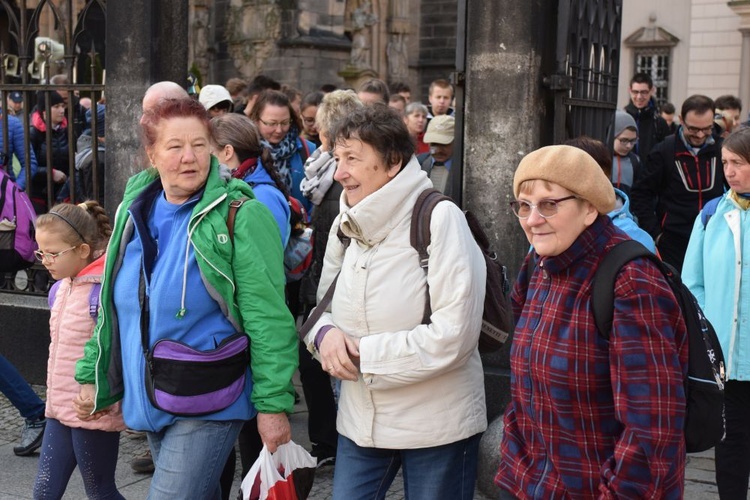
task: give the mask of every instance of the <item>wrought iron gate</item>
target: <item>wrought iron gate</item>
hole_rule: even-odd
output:
[[[36,203],[37,211],[43,211],[65,196],[66,200],[79,201],[84,193],[83,182],[76,174],[76,143],[83,130],[91,130],[91,178],[86,180],[85,197],[103,200],[103,170],[99,168],[103,134],[100,122],[104,106],[105,28],[106,0],[0,0],[0,100],[3,110],[0,121],[3,157],[8,168],[13,169],[12,145],[9,141],[9,121],[19,118],[24,129],[23,164],[16,163],[16,173],[25,176],[27,191],[34,197],[32,186],[42,186]],[[30,139],[31,130],[35,127],[33,111],[38,101],[42,125],[37,122],[36,132],[44,135],[45,165],[53,165],[51,96],[54,92],[60,95],[66,104],[68,150],[64,184],[59,183],[61,176],[53,171],[58,169],[58,163],[52,168],[40,169],[36,176],[32,175],[32,157],[36,159]],[[0,275],[0,291],[33,294],[46,294],[51,279],[45,269],[38,264],[29,269],[13,274]],[[18,117],[11,117],[9,97],[16,99],[20,94],[24,110]],[[86,114],[85,103],[89,99],[90,111]],[[67,192],[60,194],[62,184]]]
[[[619,68],[622,0],[558,0],[556,55],[556,72],[545,80],[547,87],[554,92],[554,117],[553,140],[557,145],[569,138],[584,135],[606,142],[606,135],[617,105],[617,91]]]

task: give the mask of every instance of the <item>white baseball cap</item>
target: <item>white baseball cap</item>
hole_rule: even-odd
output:
[[[226,88],[220,85],[206,85],[200,90],[199,97],[199,102],[208,110],[220,103],[227,100],[230,104],[233,102],[230,94]]]

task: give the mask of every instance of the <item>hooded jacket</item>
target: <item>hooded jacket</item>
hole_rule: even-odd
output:
[[[5,150],[3,143],[3,130],[2,109],[0,112],[0,165],[8,165],[7,172],[21,190],[25,190],[26,186],[26,162],[24,140],[24,132],[22,122],[16,117],[12,116],[8,116],[8,138],[7,153],[10,157],[4,160],[1,158],[2,154]],[[30,151],[30,163],[31,177],[37,174],[38,167],[33,147]],[[14,154],[17,157],[21,166],[20,170],[17,177],[11,167],[12,163],[11,159]]]
[[[360,375],[357,381],[342,381],[337,420],[337,431],[362,447],[405,449],[433,447],[458,441],[485,431],[487,424],[482,364],[477,347],[485,294],[486,267],[463,214],[455,204],[444,202],[437,204],[431,219],[430,265],[426,276],[416,251],[410,244],[411,215],[417,196],[432,185],[414,157],[391,181],[352,207],[347,206],[345,191],[341,197],[341,213],[332,224],[318,294],[321,299],[340,270],[330,309],[322,315],[305,340],[309,349],[314,350],[314,337],[322,326],[333,325],[350,335],[360,338]],[[428,280],[432,312],[429,324],[422,324]],[[339,228],[352,241],[346,249],[336,235]]]
[[[52,159],[52,167],[69,175],[69,147],[67,125],[67,118],[64,118],[60,126],[51,131]],[[47,150],[46,135],[47,125],[39,111],[35,111],[31,116],[30,139],[37,161],[39,168],[43,168],[47,167]]]
[[[652,252],[656,254],[656,248],[652,237],[645,231],[639,227],[630,211],[630,201],[627,195],[619,189],[615,188],[616,202],[616,208],[611,212],[608,215],[616,227],[627,234],[630,238],[639,242]]]
[[[85,343],[90,340],[95,324],[90,311],[90,294],[94,285],[101,282],[101,276],[104,266],[104,257],[100,257],[81,271],[76,277],[62,279],[59,286],[53,289],[54,297],[49,297],[53,303],[50,319],[50,342],[47,372],[46,417],[55,419],[69,427],[109,431],[120,431],[125,429],[119,404],[115,405],[110,413],[97,420],[83,421],[78,418],[72,404],[73,399],[78,395],[80,388],[74,377],[76,361],[83,355]]]
[[[286,247],[291,232],[290,219],[290,209],[289,204],[283,194],[278,188],[276,184],[260,161],[259,161],[255,169],[244,177],[244,181],[248,183],[252,188],[256,198],[266,206],[271,212],[278,225],[281,236],[282,246]]]
[[[203,283],[236,331],[243,331],[250,337],[251,369],[253,380],[252,403],[259,412],[268,413],[290,412],[294,406],[294,393],[291,379],[297,367],[297,336],[293,320],[285,304],[283,257],[277,225],[267,208],[256,199],[247,183],[236,179],[228,180],[220,172],[218,161],[212,157],[209,174],[202,196],[194,206],[188,226],[190,230],[189,242],[193,247]],[[149,169],[132,177],[128,182],[122,202],[118,208],[108,249],[101,295],[101,308],[94,336],[86,345],[84,358],[77,363],[76,380],[82,384],[96,384],[95,412],[109,406],[122,398],[124,389],[123,376],[128,374],[122,365],[120,332],[113,297],[113,284],[123,260],[123,253],[134,232],[134,224],[128,210],[140,193],[160,180],[156,169]],[[226,224],[229,202],[243,197],[251,198],[237,212],[234,229],[234,245],[229,237]]]

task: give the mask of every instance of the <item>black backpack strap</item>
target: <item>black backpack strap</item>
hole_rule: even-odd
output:
[[[663,273],[665,268],[659,258],[640,243],[633,240],[627,240],[616,245],[603,257],[594,275],[591,294],[592,298],[592,311],[598,332],[605,340],[609,339],[612,328],[614,308],[614,289],[616,278],[623,266],[634,259],[643,257],[651,259]]]
[[[438,190],[433,188],[430,188],[423,191],[416,200],[412,213],[410,233],[410,242],[412,247],[419,253],[420,265],[426,273],[428,272],[429,260],[429,255],[427,249],[431,241],[431,236],[430,225],[432,212],[437,204],[444,200],[453,201]],[[423,315],[422,324],[427,324],[431,315],[431,308],[429,290],[429,283],[426,283],[426,290],[427,295]]]
[[[314,325],[320,318],[324,312],[332,302],[332,298],[336,287],[337,281],[340,275],[340,271],[338,272],[321,301],[317,305],[314,310],[306,320],[298,332],[300,340],[303,341]]]

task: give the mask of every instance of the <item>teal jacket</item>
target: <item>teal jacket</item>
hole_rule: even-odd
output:
[[[250,187],[242,180],[232,179],[220,167],[213,157],[203,196],[194,207],[190,220],[191,240],[202,278],[209,292],[236,329],[247,333],[251,342],[251,368],[253,379],[252,403],[260,413],[290,412],[295,404],[292,377],[298,366],[298,341],[293,319],[285,303],[283,255],[277,224],[268,209],[256,199]],[[121,359],[118,323],[112,293],[113,284],[122,261],[122,254],[135,229],[127,209],[137,197],[151,183],[160,181],[156,169],[150,169],[133,176],[128,182],[123,199],[117,211],[107,253],[101,291],[101,307],[95,331],[76,367],[76,380],[82,384],[96,384],[95,412],[107,407],[123,397],[123,368]],[[230,202],[241,197],[251,198],[237,212],[234,229],[234,246],[228,235],[226,221]]]
[[[682,272],[682,280],[694,295],[705,314],[714,327],[724,355],[727,380],[750,381],[750,312],[747,308],[750,298],[750,210],[742,210],[728,194],[724,194],[718,204],[715,211],[704,228],[701,213],[695,220],[687,249]]]

